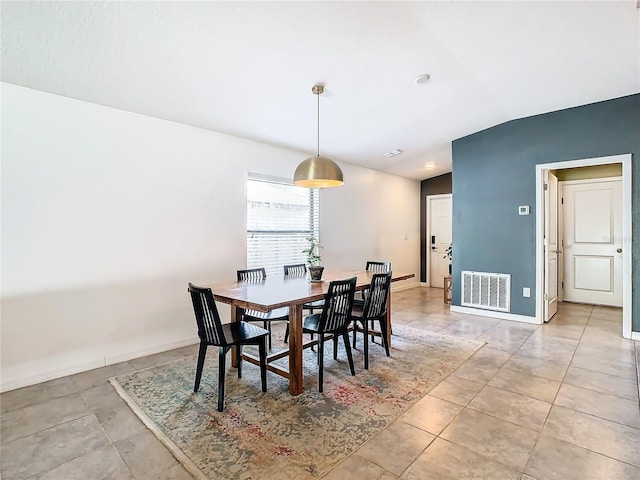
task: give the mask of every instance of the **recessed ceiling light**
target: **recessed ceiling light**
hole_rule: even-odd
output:
[[[434,169],[436,166],[435,162],[431,161],[432,162],[428,162],[424,164],[425,169]]]
[[[430,78],[430,74],[426,73],[424,73],[415,78],[415,82],[418,84],[426,83]]]
[[[403,153],[403,150],[399,149],[395,149],[384,154],[385,157],[393,157],[399,155]]]

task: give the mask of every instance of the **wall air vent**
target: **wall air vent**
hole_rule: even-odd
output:
[[[462,294],[461,305],[478,308],[506,312],[510,312],[510,275],[506,274],[466,271],[462,271],[461,276]]]
[[[399,149],[397,149],[384,153],[384,156],[388,158],[393,157],[399,155],[403,153],[403,150]]]

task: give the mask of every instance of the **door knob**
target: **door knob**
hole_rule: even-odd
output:
[[[622,253],[622,248],[617,248],[617,253]]]

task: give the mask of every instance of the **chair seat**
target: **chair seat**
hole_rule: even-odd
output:
[[[306,303],[303,306],[304,309],[318,309],[323,307],[324,305],[324,300],[317,300],[317,301]]]
[[[319,325],[321,314],[315,314],[307,316],[303,320],[303,333],[318,333],[319,329]],[[348,327],[350,322],[345,322],[343,326],[335,330],[325,330],[324,333],[332,333],[346,331]]]
[[[318,333],[319,322],[322,314],[314,314],[308,316],[304,318],[303,323],[303,332],[310,333]]]
[[[235,345],[241,343],[247,343],[253,340],[257,341],[263,337],[267,336],[269,332],[265,329],[246,322],[241,321],[239,322],[235,322],[227,323],[222,325],[226,343],[226,345]]]
[[[253,310],[245,310],[244,315],[244,320],[258,320],[262,321],[264,320],[268,321],[281,320],[288,320],[289,313],[289,309],[287,307],[283,307],[268,312],[264,312]]]
[[[358,306],[361,310],[364,305],[366,297],[366,291],[360,291],[356,293],[354,297],[354,308]]]

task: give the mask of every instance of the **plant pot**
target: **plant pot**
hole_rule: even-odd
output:
[[[309,266],[309,271],[312,283],[313,282],[320,282],[323,273],[324,267],[322,266]]]

